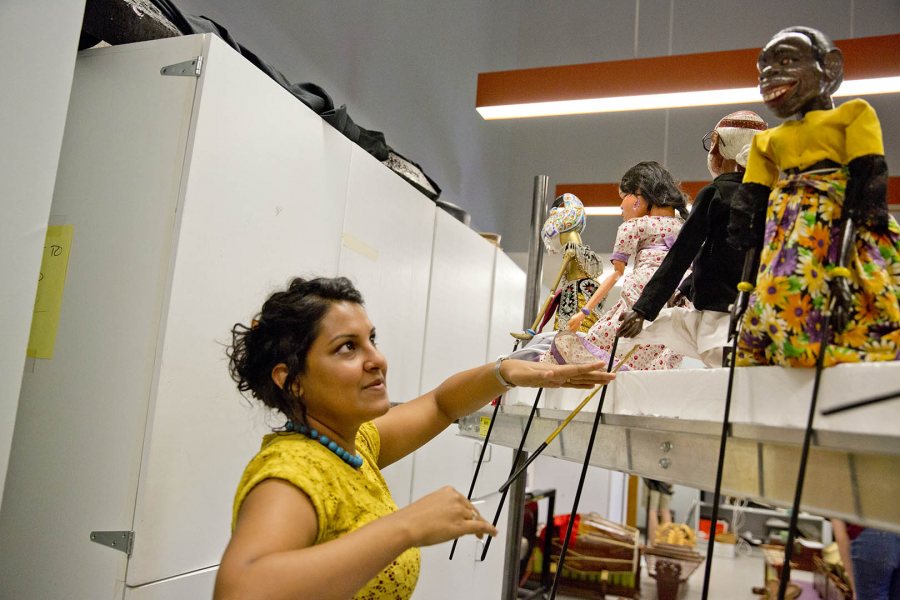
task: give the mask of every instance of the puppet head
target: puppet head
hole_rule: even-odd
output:
[[[843,55],[829,38],[817,30],[806,27],[789,27],[778,32],[761,51],[757,61],[760,91],[766,105],[780,118],[787,118],[798,114],[802,116],[811,110],[824,110],[833,108],[832,95],[839,87],[843,79]]]
[[[560,253],[563,245],[560,239],[561,234],[573,231],[579,234],[584,230],[586,217],[583,205],[578,197],[570,193],[565,193],[555,199],[549,215],[542,228],[541,234],[547,251],[552,254]]]
[[[714,178],[723,173],[723,163],[727,160],[734,160],[741,168],[745,167],[752,139],[757,132],[767,129],[767,124],[759,115],[752,111],[741,110],[727,115],[720,120],[704,140],[709,139],[709,147],[707,157],[708,170]]]
[[[627,206],[637,210],[639,205],[628,205],[636,199],[628,196],[635,196],[643,204],[643,208],[648,212],[654,207],[670,207],[676,210],[682,218],[687,219],[687,202],[690,198],[681,190],[678,183],[674,178],[662,165],[654,161],[644,161],[630,168],[622,177],[619,184],[619,195],[622,202],[623,216],[626,220],[632,217],[626,212]]]

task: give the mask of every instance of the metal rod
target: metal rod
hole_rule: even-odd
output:
[[[549,182],[549,177],[545,175],[537,175],[534,180],[530,228],[529,251],[523,319],[523,330],[530,325],[531,319],[538,309],[540,294],[543,256],[540,232],[547,213]],[[523,518],[525,484],[524,479],[519,479],[515,485],[511,487],[505,550],[504,575],[501,596],[502,600],[517,600],[519,579],[519,558]],[[513,464],[519,464],[527,459],[527,452],[519,452],[513,458]]]
[[[494,426],[499,408],[501,403],[501,398],[497,398],[494,405],[489,425],[484,440],[483,440],[475,470],[467,494],[467,499],[471,499],[484,458],[492,430]],[[449,560],[453,559],[459,538],[453,540],[449,556]]]
[[[730,422],[730,411],[733,389],[733,383],[736,363],[738,335],[734,334],[732,342],[732,349],[724,412],[723,416],[713,500],[711,521],[702,591],[701,600],[707,600],[708,596],[715,541],[716,529],[718,518],[725,454]],[[647,540],[648,545],[653,544],[655,540]]]
[[[543,389],[539,388],[537,392],[519,444],[514,454],[514,458],[522,457],[527,459],[528,453],[522,451],[532,424]],[[509,490],[507,489],[502,492],[492,523],[495,528],[498,524]],[[493,538],[488,536],[485,542],[480,560],[484,561],[489,550]],[[518,460],[513,460],[509,473],[515,472],[519,463]]]
[[[778,600],[784,600],[791,569],[790,564],[798,521],[810,446],[822,372],[824,368],[824,358],[826,353],[830,331],[831,309],[825,313],[822,338],[819,354],[817,358],[814,383],[802,448],[795,492],[791,513],[787,539],[778,591]]]
[[[569,424],[574,418],[593,398],[601,388],[605,387],[608,384],[600,384],[586,397],[579,404],[545,440],[538,448],[534,450],[528,460],[513,473],[503,485],[499,488],[501,492],[508,488],[514,479],[518,478],[522,473],[549,445]],[[611,371],[614,373],[620,369],[636,350],[639,346],[634,346],[619,362],[617,366]]]
[[[820,413],[824,416],[828,416],[850,410],[863,407],[869,405],[900,398],[900,389],[883,395],[872,397],[826,409]]]
[[[603,386],[591,433],[586,451],[581,473],[569,519],[567,530],[564,539],[561,539],[562,545],[557,565],[557,569],[550,592],[549,600],[555,600],[561,581],[565,557],[571,536],[580,499],[582,493],[599,424],[608,386]],[[607,372],[611,372],[619,340],[618,334],[613,341]]]

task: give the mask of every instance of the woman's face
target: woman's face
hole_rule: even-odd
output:
[[[362,305],[351,302],[336,302],[331,305],[319,325],[319,332],[307,355],[305,372],[297,380],[297,390],[307,408],[308,416],[336,430],[350,426],[357,426],[384,414],[390,407],[386,386],[387,361],[375,345],[375,330]]]
[[[620,187],[619,194],[621,201],[620,207],[622,211],[623,220],[627,221],[638,217],[645,216],[648,212],[647,204],[641,196],[624,192]]]

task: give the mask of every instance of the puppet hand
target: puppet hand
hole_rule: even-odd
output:
[[[570,331],[575,332],[579,331],[581,324],[585,317],[584,313],[579,311],[570,317],[567,324],[567,329]]]
[[[731,341],[738,332],[740,327],[740,324],[749,302],[750,292],[739,291],[734,303],[731,308],[731,312],[728,331],[728,340]]]
[[[493,536],[497,534],[497,530],[488,522],[483,519],[470,501],[452,487],[446,486],[414,502],[385,518],[395,520],[409,535],[413,546],[428,546],[444,542],[468,534],[475,534],[480,538],[485,534]]]
[[[582,364],[556,365],[545,363],[508,359],[501,362],[501,376],[509,383],[523,387],[536,387],[553,388],[566,387],[584,389],[588,389],[615,379],[615,374],[605,372],[607,365],[601,362]]]
[[[681,292],[680,288],[675,291],[667,302],[667,307],[671,308],[672,307],[679,306],[683,305],[686,299],[685,295]]]
[[[624,314],[623,321],[618,330],[618,335],[621,337],[631,338],[636,336],[641,333],[643,326],[644,318],[638,311],[632,310]]]
[[[852,303],[852,294],[849,281],[846,277],[839,277],[831,280],[831,292],[832,296],[831,305],[831,323],[832,329],[835,333],[843,331],[849,322]]]

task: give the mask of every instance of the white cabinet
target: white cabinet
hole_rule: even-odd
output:
[[[491,323],[506,315],[508,300],[491,312],[496,250],[341,135],[215,36],[191,36],[84,51],[78,55],[50,221],[74,226],[74,236],[53,359],[28,361],[24,376],[0,526],[0,598],[14,600],[62,597],[97,600],[184,600],[211,596],[216,568],[229,537],[233,494],[245,465],[258,448],[262,434],[281,420],[240,395],[228,375],[226,351],[235,322],[249,324],[265,297],[293,277],[348,275],[359,287],[390,364],[388,383],[392,400],[407,400],[456,371],[485,361]],[[430,469],[414,474],[412,456],[385,473],[401,505],[408,503],[412,487],[468,483],[475,443],[454,437],[452,431],[424,450],[421,463]],[[134,532],[131,554],[90,541],[91,531]],[[165,75],[161,68],[202,58],[201,75]],[[482,574],[500,581],[501,569]]]
[[[448,215],[439,210],[437,215],[422,373],[422,391],[430,390],[455,372],[484,363],[488,346],[492,299],[492,284],[496,249]],[[462,598],[499,598],[502,568],[493,570],[491,583],[496,583],[496,590],[490,585],[476,592],[473,586],[476,575],[476,556],[480,557],[480,545],[472,535],[460,539],[452,562],[448,560],[451,542],[422,549],[422,570],[414,599],[448,598],[448,590],[453,590],[451,596]],[[478,443],[457,436],[456,427],[451,427],[415,453],[412,500],[417,499],[445,485],[451,485],[463,493],[467,491],[478,455]],[[485,475],[492,484],[501,481],[508,473],[511,457],[509,449],[496,449],[495,457],[484,468],[496,467],[504,472],[499,477]],[[493,551],[502,558],[502,542]]]
[[[387,380],[389,394],[393,402],[405,402],[417,396],[419,389],[435,216],[436,206],[410,185],[360,148],[353,147],[339,270],[363,290],[366,309],[376,329],[379,345],[389,364]]]
[[[228,376],[225,349],[234,322],[249,323],[267,293],[294,274],[337,274],[352,144],[220,41],[212,36],[194,36],[89,51],[79,54],[50,222],[74,225],[74,237],[54,358],[27,364],[10,462],[9,493],[0,516],[0,597],[12,599],[53,598],[122,598],[125,587],[140,586],[217,565],[228,538],[232,496],[244,465],[257,448],[268,417],[240,396]],[[132,556],[88,541],[91,530],[135,531]],[[203,55],[203,70],[199,78],[160,75],[161,67]]]

